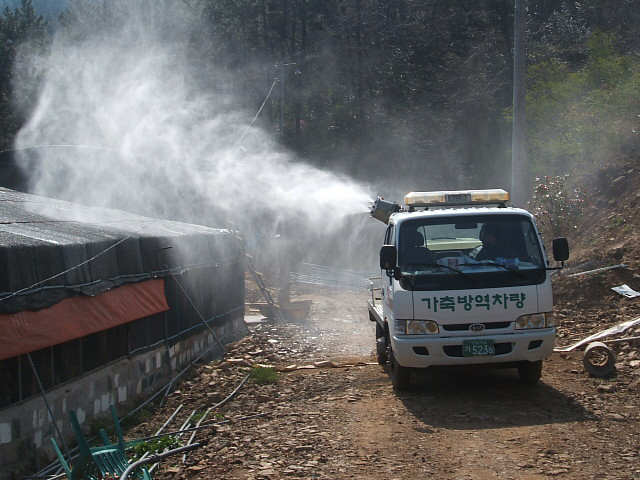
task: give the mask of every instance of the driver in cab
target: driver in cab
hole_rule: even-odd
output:
[[[505,236],[502,231],[499,225],[494,223],[485,223],[480,230],[479,238],[483,244],[471,251],[469,256],[477,261],[494,261],[498,258],[517,258],[518,255],[514,248],[509,245],[505,240]]]

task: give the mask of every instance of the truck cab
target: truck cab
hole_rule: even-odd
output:
[[[553,303],[549,262],[533,216],[525,210],[506,206],[508,194],[505,190],[489,190],[430,192],[412,192],[405,196],[405,209],[392,205],[383,217],[388,224],[380,254],[381,275],[377,299],[373,291],[369,307],[371,321],[375,321],[378,363],[390,362],[392,382],[397,389],[408,388],[412,369],[439,366],[486,364],[517,368],[523,382],[534,384],[540,379],[543,359],[552,354],[556,332],[553,320]],[[555,239],[554,258],[562,262],[569,257],[566,239]]]

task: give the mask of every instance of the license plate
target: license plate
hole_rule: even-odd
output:
[[[472,340],[463,340],[463,356],[491,356],[495,355],[494,340],[486,339],[476,339]]]

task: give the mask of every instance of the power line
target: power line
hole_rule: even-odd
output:
[[[186,5],[194,12],[199,16],[201,16],[203,15],[199,12],[190,4],[185,0],[182,0],[182,2]]]
[[[263,102],[253,119],[244,131],[240,137],[235,144],[239,144],[258,117],[264,107],[272,92],[275,86],[278,82],[280,78],[276,78],[273,83],[270,89]]]

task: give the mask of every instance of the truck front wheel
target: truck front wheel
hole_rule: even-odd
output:
[[[383,365],[387,363],[389,358],[388,353],[388,349],[387,345],[385,329],[376,321],[376,352],[377,360],[380,365]]]
[[[533,385],[537,384],[541,377],[542,367],[542,360],[531,362],[524,362],[517,367],[518,373],[521,381],[527,385]]]
[[[410,388],[411,373],[411,369],[400,365],[395,358],[393,352],[391,352],[390,357],[390,362],[391,376],[392,384],[395,389],[399,391],[404,391]]]

